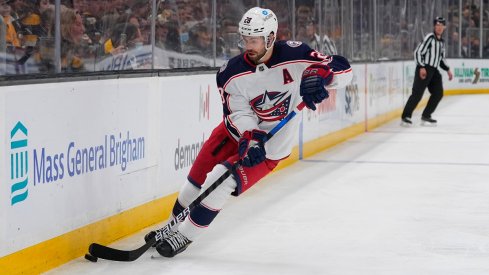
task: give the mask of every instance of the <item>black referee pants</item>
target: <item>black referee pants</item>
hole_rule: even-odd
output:
[[[426,79],[420,79],[419,72],[421,67],[417,65],[414,77],[414,81],[412,90],[412,94],[409,98],[406,104],[402,114],[402,118],[406,117],[411,118],[413,112],[416,107],[422,98],[425,89],[427,88],[431,95],[425,108],[422,114],[423,117],[431,118],[432,113],[434,112],[438,104],[441,100],[443,96],[443,91],[442,78],[440,72],[436,68],[428,66],[425,67],[427,72]]]

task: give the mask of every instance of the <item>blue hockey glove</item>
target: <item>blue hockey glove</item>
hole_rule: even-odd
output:
[[[302,97],[304,102],[309,109],[316,110],[315,104],[319,103],[330,96],[325,87],[331,83],[333,79],[333,74],[329,66],[320,64],[313,64],[304,70],[300,87],[300,94]]]
[[[264,142],[266,139],[267,132],[255,129],[251,131],[245,131],[239,140],[239,155],[241,162],[243,166],[251,167],[256,165],[262,162],[266,159],[266,152],[264,146]]]

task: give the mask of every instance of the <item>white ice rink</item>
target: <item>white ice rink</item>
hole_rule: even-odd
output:
[[[172,259],[161,258],[153,248],[135,262],[111,262],[100,259],[96,264],[80,258],[47,273],[53,274],[180,274],[228,275],[233,274],[284,274],[385,275],[402,274],[409,275],[436,274],[489,275],[489,95],[445,96],[433,117],[439,120],[438,127],[420,127],[419,112],[414,115],[415,127],[402,128],[397,120],[273,174],[239,198],[233,198],[225,207],[208,230],[183,253]],[[143,235],[152,228],[148,228],[111,246],[126,249],[133,249],[143,244]]]

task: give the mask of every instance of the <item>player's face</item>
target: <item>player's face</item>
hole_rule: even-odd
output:
[[[242,35],[242,40],[240,43],[242,47],[246,50],[247,55],[250,60],[256,63],[265,55],[266,51],[265,46],[265,42],[263,37],[243,36]]]

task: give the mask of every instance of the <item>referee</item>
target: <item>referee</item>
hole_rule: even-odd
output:
[[[437,121],[431,117],[443,95],[442,77],[438,69],[439,66],[448,73],[448,77],[451,82],[453,76],[446,62],[445,57],[446,50],[444,41],[442,35],[445,29],[446,20],[442,17],[436,17],[433,22],[434,26],[434,31],[426,36],[422,42],[417,47],[414,52],[415,60],[417,64],[413,83],[412,94],[409,98],[404,108],[402,115],[402,125],[407,126],[412,126],[411,116],[414,110],[422,98],[425,88],[427,88],[431,95],[421,117],[422,124],[436,126]]]

